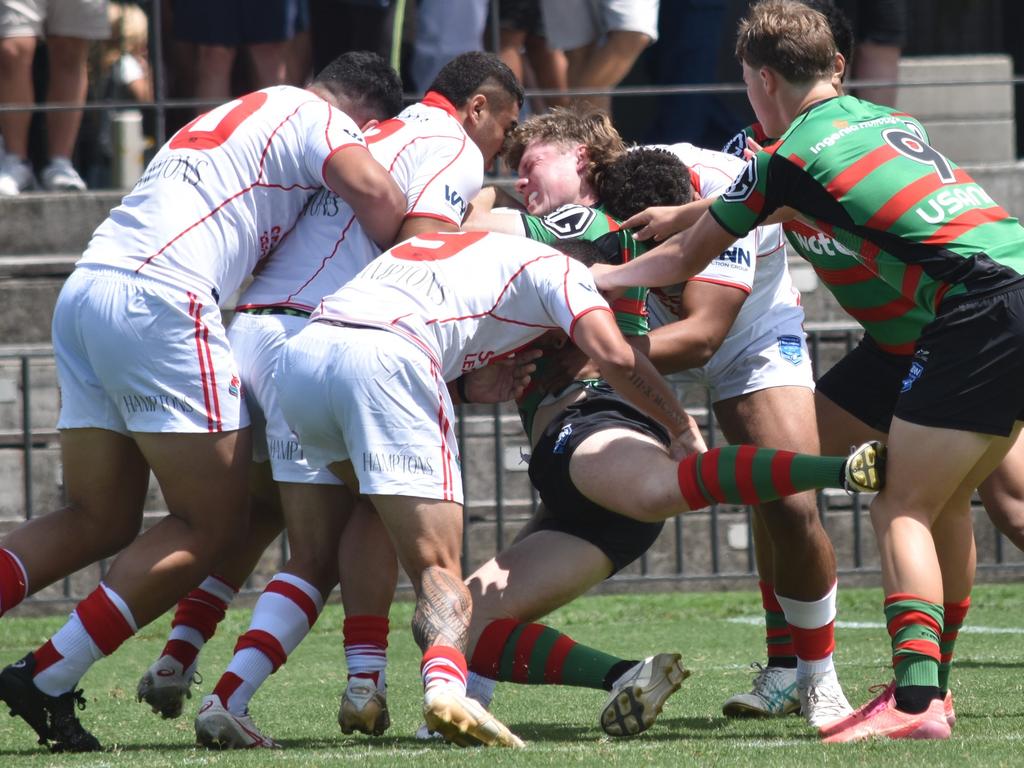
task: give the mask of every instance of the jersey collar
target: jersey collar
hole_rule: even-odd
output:
[[[435,91],[428,91],[421,102],[426,106],[442,109],[456,119],[459,119],[459,115],[455,106],[443,95]]]

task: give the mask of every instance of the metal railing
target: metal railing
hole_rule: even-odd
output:
[[[460,405],[456,429],[461,448],[466,485],[465,530],[462,559],[467,572],[510,544],[518,530],[537,509],[538,499],[517,456],[529,448],[512,407]],[[22,348],[0,351],[0,379],[7,382],[5,402],[0,403],[0,417],[9,423],[0,433],[0,472],[9,477],[20,458],[20,495],[10,490],[0,505],[0,525],[4,530],[47,511],[38,499],[61,500],[55,391],[53,385],[52,350],[47,344]],[[673,518],[649,552],[609,582],[606,588],[636,589],[674,583],[697,583],[714,588],[749,582],[755,573],[750,507],[716,505]],[[841,573],[875,579],[879,567],[865,498],[827,490],[818,495],[822,518],[835,546]],[[1024,569],[1024,556],[1004,540],[979,509],[976,518],[979,570],[989,578],[1011,578]],[[861,330],[850,322],[808,323],[809,348],[815,365],[826,353],[836,358],[856,344]],[[104,562],[48,588],[31,599],[41,603],[81,598],[107,570]],[[722,442],[708,393],[680,393],[703,426],[710,446]],[[289,556],[284,537],[269,549],[264,568],[246,586],[258,590]],[[153,490],[145,519],[151,523],[162,515],[162,500]],[[40,476],[40,454],[56,471]],[[17,398],[8,396],[16,388]]]

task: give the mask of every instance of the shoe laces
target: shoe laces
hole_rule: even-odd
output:
[[[845,714],[850,710],[837,680],[826,678],[813,684],[808,687],[807,698],[820,712],[835,712],[839,714]]]
[[[77,718],[75,710],[83,711],[86,707],[86,702],[83,689],[70,691],[55,698],[50,706],[51,720],[50,726],[52,738],[60,745],[68,745],[74,747],[95,742],[95,738],[88,732]]]

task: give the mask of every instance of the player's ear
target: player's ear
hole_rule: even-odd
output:
[[[479,123],[482,119],[488,107],[488,101],[487,96],[481,93],[475,93],[469,100],[467,104],[467,117],[474,125]]]

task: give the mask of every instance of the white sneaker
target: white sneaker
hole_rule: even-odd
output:
[[[282,748],[279,744],[269,737],[263,735],[254,724],[248,713],[241,715],[233,714],[223,707],[218,696],[212,695],[205,696],[195,721],[195,730],[197,743],[212,749],[265,748]]]
[[[525,747],[524,743],[503,724],[476,701],[450,688],[437,687],[425,692],[423,710],[427,728],[442,735],[446,740],[459,746],[490,746]]]
[[[801,706],[796,684],[796,669],[772,666],[763,666],[755,662],[752,667],[758,670],[750,692],[737,694],[727,699],[722,708],[723,714],[728,717],[769,717],[786,715],[800,711]]]
[[[661,712],[665,701],[680,688],[681,684],[691,673],[681,665],[681,655],[673,653],[663,653],[648,658],[632,667],[616,680],[601,713],[600,722],[602,728],[609,736],[632,736],[647,730]]]
[[[54,191],[86,191],[86,185],[84,181],[67,158],[58,157],[53,159],[43,170],[40,176],[43,187],[47,190]]]
[[[185,699],[192,696],[190,688],[192,683],[201,683],[201,678],[196,671],[184,670],[180,662],[169,656],[162,656],[144,673],[137,686],[137,701],[148,703],[154,712],[166,719],[176,718],[181,715]]]
[[[36,182],[31,165],[27,160],[23,160],[12,154],[6,154],[0,162],[0,196],[15,196],[26,190],[35,188]]]
[[[853,713],[853,709],[847,700],[839,682],[834,669],[827,672],[814,674],[805,680],[800,680],[798,684],[801,711],[809,725],[819,729],[837,720],[847,717]]]
[[[351,677],[341,699],[338,720],[342,733],[349,734],[358,731],[368,735],[379,736],[391,725],[386,698],[386,690],[380,690],[372,679]]]
[[[425,741],[443,739],[442,734],[436,731],[432,731],[425,723],[421,723],[415,733],[414,738],[419,741]]]

